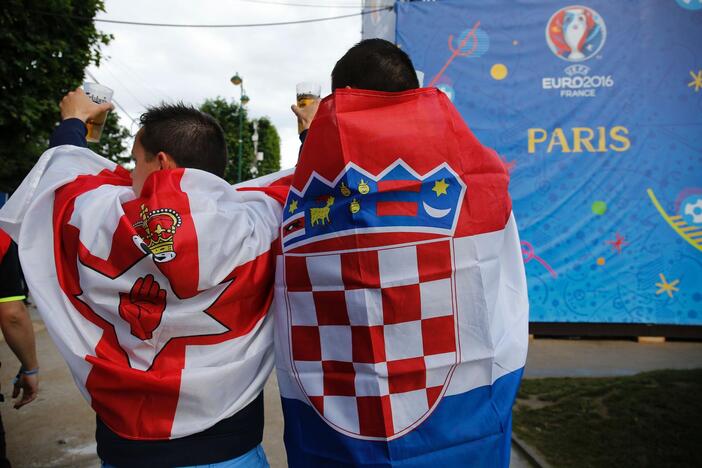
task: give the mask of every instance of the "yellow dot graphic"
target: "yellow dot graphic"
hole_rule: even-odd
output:
[[[501,64],[497,63],[499,64],[494,64],[491,68],[490,73],[493,79],[498,80],[502,80],[507,77],[508,73],[508,69],[507,68],[504,64]]]
[[[601,266],[605,264],[605,259],[603,257],[599,257],[596,262],[597,262],[598,265]]]

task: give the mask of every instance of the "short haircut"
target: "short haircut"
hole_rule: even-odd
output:
[[[381,91],[396,92],[419,88],[419,84],[414,67],[408,55],[392,43],[382,39],[368,39],[360,42],[347,51],[345,55],[337,62],[332,72],[332,90],[347,87]]]
[[[223,178],[227,157],[227,149],[223,130],[219,123],[211,116],[191,106],[187,106],[182,103],[175,104],[163,104],[148,109],[140,118],[142,129],[139,136],[141,144],[151,158],[162,151],[171,156],[178,167],[200,169]]]

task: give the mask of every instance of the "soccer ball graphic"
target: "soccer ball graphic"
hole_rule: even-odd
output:
[[[689,224],[698,225],[702,226],[702,195],[697,194],[689,197],[684,200],[681,206],[682,207],[681,214],[684,220]]]

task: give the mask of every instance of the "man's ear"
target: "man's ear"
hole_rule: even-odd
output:
[[[159,163],[160,169],[174,169],[178,167],[178,166],[172,157],[167,153],[161,151],[156,154],[156,158],[158,159]]]

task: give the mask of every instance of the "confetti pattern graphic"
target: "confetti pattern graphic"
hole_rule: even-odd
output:
[[[528,277],[532,322],[640,323],[686,325],[702,325],[702,95],[702,1],[592,0],[584,4],[555,1],[529,2],[462,0],[443,0],[439,2],[399,2],[396,6],[396,41],[428,79],[424,83],[445,90],[476,137],[510,163],[510,190],[522,240],[522,251]]]
[[[648,194],[653,204],[659,212],[662,217],[678,235],[695,248],[702,251],[702,227],[699,227],[694,224],[690,225],[687,224],[681,215],[677,215],[671,216],[667,214],[651,189],[649,189]]]
[[[702,70],[699,70],[695,73],[694,71],[690,71],[690,76],[692,77],[692,81],[688,83],[688,87],[692,87],[696,93],[697,92],[701,89],[702,89]]]

